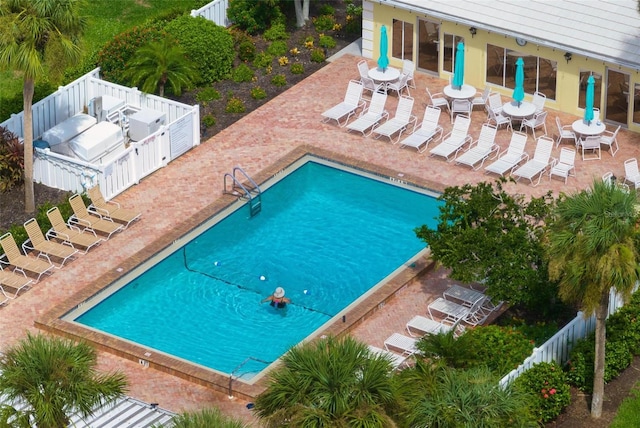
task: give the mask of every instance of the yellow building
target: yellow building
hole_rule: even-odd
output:
[[[585,106],[585,85],[590,74],[595,78],[595,107],[600,109],[600,115],[607,123],[619,124],[640,132],[640,14],[636,0],[431,0],[363,0],[363,19],[362,48],[364,57],[375,59],[379,56],[380,29],[384,24],[388,32],[390,65],[401,67],[403,58],[413,61],[418,71],[436,75],[447,80],[452,76],[456,45],[462,41],[465,47],[465,82],[481,90],[487,85],[506,96],[511,96],[515,77],[515,61],[521,57],[524,61],[526,98],[530,100],[536,90],[546,95],[548,107],[581,116]]]

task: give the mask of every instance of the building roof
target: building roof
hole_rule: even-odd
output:
[[[550,47],[633,68],[640,68],[640,14],[637,0],[383,0],[378,0],[374,2],[426,14],[444,20],[456,22],[486,30],[524,39],[531,43]]]

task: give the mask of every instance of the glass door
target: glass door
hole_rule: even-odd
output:
[[[630,75],[615,70],[607,69],[607,87],[605,96],[606,104],[605,118],[610,121],[626,125],[628,121],[629,103],[630,98],[629,93],[629,89]]]
[[[439,40],[439,30],[440,24],[422,19],[418,19],[418,52],[417,65],[419,69],[437,74],[439,70],[438,67]]]

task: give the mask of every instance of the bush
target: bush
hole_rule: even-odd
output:
[[[304,72],[304,68],[303,64],[299,63],[295,63],[291,65],[290,70],[292,74],[303,74]]]
[[[322,15],[335,15],[335,8],[328,4],[323,4],[319,9],[319,14]]]
[[[570,355],[570,359],[567,363],[567,376],[569,383],[575,386],[581,390],[588,393],[592,392],[594,376],[595,342],[595,335],[591,334],[588,338],[578,341],[572,350]],[[617,341],[613,341],[607,340],[605,350],[605,364],[604,381],[606,383],[614,379],[625,369],[630,365],[633,357],[626,343]]]
[[[244,62],[253,61],[255,57],[256,49],[255,43],[251,40],[246,40],[241,42],[238,46],[238,58]]]
[[[284,17],[278,7],[271,6],[268,2],[252,0],[231,0],[226,11],[228,17],[236,26],[250,34],[256,34],[264,31],[274,23],[282,21]]]
[[[276,57],[285,56],[288,51],[288,47],[286,42],[282,41],[274,41],[268,46],[267,51],[270,54]]]
[[[640,355],[640,293],[634,293],[629,302],[608,318],[606,324],[606,329],[607,341],[621,341],[627,344],[632,355]]]
[[[202,122],[206,127],[210,127],[215,125],[216,121],[213,115],[209,114],[208,114],[204,116],[203,115]]]
[[[17,135],[5,128],[0,127],[0,192],[4,192],[23,182],[24,178],[23,172],[24,168],[24,149]]]
[[[335,22],[335,18],[331,15],[322,15],[313,18],[312,21],[316,31],[320,32],[329,31],[333,29]]]
[[[235,68],[232,72],[232,80],[237,83],[245,82],[249,82],[253,80],[254,76],[254,72],[250,67],[243,63]]]
[[[274,56],[264,52],[260,52],[262,53],[257,54],[253,62],[253,66],[257,68],[265,68],[271,65],[274,58]]]
[[[270,27],[269,29],[264,32],[263,36],[265,40],[269,41],[284,40],[288,40],[290,36],[287,32],[284,23],[278,22]]]
[[[347,33],[353,34],[362,32],[362,16],[363,10],[362,6],[357,6],[352,3],[348,3],[346,9],[347,16],[346,17],[346,22],[345,29]]]
[[[126,66],[139,48],[152,42],[160,41],[166,37],[166,33],[162,28],[164,24],[155,22],[145,24],[141,26],[134,27],[117,35],[111,40],[105,44],[103,48],[97,53],[97,64],[101,69],[101,74],[102,78],[111,82],[129,86],[130,84],[129,80],[123,76]]]
[[[326,57],[323,49],[314,49],[311,54],[311,61],[319,63],[325,61]]]
[[[274,86],[283,87],[281,86],[286,86],[287,82],[286,83],[286,78],[283,74],[280,74],[276,75],[272,78],[271,82]]]
[[[266,92],[263,88],[259,87],[255,87],[251,89],[251,96],[252,98],[257,100],[264,99],[268,96]]]
[[[242,113],[246,111],[243,101],[239,98],[235,97],[231,97],[228,101],[225,110],[228,113]]]
[[[514,387],[530,395],[529,407],[540,423],[545,423],[554,420],[570,403],[571,399],[570,388],[566,375],[557,363],[545,363],[544,362],[535,365],[517,378],[514,383]]]
[[[208,87],[197,93],[196,97],[196,101],[202,104],[205,104],[212,101],[221,99],[221,94],[214,87]]]
[[[319,45],[324,48],[331,49],[331,48],[335,48],[337,43],[333,37],[325,35],[320,35],[319,38]]]
[[[195,18],[185,15],[169,23],[165,30],[174,36],[183,48],[187,57],[196,64],[200,75],[200,84],[206,84],[221,80],[227,77],[231,71],[235,54],[233,38],[226,29],[202,17]]]

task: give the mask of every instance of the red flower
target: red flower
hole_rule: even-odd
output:
[[[545,399],[550,397],[549,396],[548,394],[544,394],[544,396],[543,396]]]
[[[548,392],[552,395],[554,395],[556,393],[556,389],[554,388],[553,388]]]

